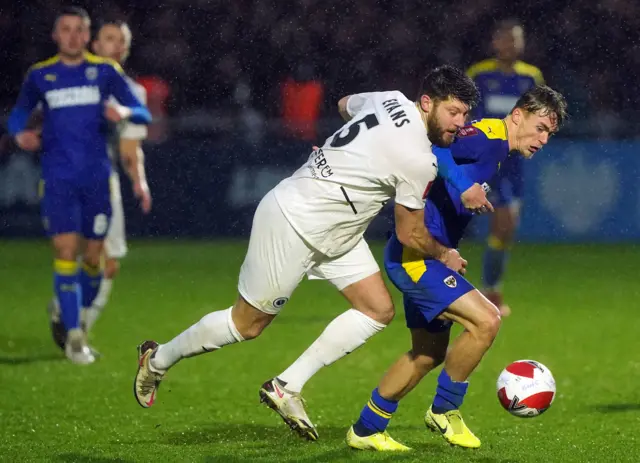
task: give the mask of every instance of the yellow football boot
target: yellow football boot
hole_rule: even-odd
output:
[[[434,414],[430,407],[425,416],[425,425],[432,431],[440,433],[446,441],[453,445],[468,448],[480,448],[481,442],[469,429],[464,422],[462,418],[459,410],[454,410],[441,414]]]
[[[368,450],[397,452],[408,451],[412,449],[396,441],[386,432],[381,432],[364,437],[359,436],[354,432],[353,425],[347,433],[346,440],[347,445],[352,448],[362,450]]]

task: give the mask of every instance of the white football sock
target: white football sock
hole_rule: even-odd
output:
[[[98,293],[92,304],[92,306],[83,310],[82,317],[82,321],[84,322],[86,331],[89,332],[92,328],[108,301],[112,290],[113,280],[111,279],[103,278],[101,281]]]
[[[288,368],[277,378],[286,383],[285,388],[293,392],[300,392],[307,381],[324,366],[329,365],[363,345],[370,337],[384,329],[386,325],[379,323],[356,309],[350,309],[334,319],[325,329],[318,339]]]
[[[232,319],[232,307],[225,310],[213,312],[206,315],[199,321],[167,343],[160,345],[150,362],[152,368],[161,372],[165,371],[182,359],[219,349],[224,346],[245,340],[238,331]]]

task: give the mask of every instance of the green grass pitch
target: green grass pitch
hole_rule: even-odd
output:
[[[348,306],[326,282],[304,281],[275,323],[257,340],[184,361],[169,372],[152,409],[140,409],[132,395],[132,381],[136,366],[136,344],[148,338],[165,341],[210,311],[226,308],[234,301],[238,270],[245,252],[245,242],[133,242],[107,309],[98,323],[91,341],[104,357],[87,368],[67,363],[50,339],[45,309],[51,286],[51,255],[45,242],[2,241],[0,245],[0,461],[123,462],[166,461],[269,461],[288,462],[347,461],[601,462],[640,461],[640,309],[636,269],[640,251],[636,246],[556,245],[517,245],[510,264],[506,296],[515,313],[503,323],[498,339],[473,376],[462,412],[469,426],[483,441],[477,452],[449,447],[441,437],[426,432],[421,418],[432,399],[437,374],[430,375],[401,404],[389,427],[392,436],[415,449],[407,454],[378,454],[353,451],[344,446],[344,436],[386,368],[410,345],[397,290],[392,289],[399,311],[394,323],[360,349],[316,375],[304,389],[310,415],[319,428],[320,440],[310,444],[293,435],[274,413],[259,403],[258,390],[263,381],[283,371],[321,332],[328,322]],[[550,410],[536,419],[517,419],[500,408],[495,394],[496,377],[509,362],[525,358],[539,360],[552,370],[559,390]],[[481,247],[470,245],[461,250],[470,261],[470,280],[478,282],[481,265]],[[382,248],[376,244],[374,251],[379,257]]]

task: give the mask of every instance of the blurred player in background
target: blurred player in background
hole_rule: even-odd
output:
[[[425,417],[427,427],[443,436],[451,445],[477,449],[482,443],[467,427],[459,411],[468,388],[468,379],[494,341],[501,323],[498,309],[462,276],[436,261],[417,256],[393,235],[385,249],[385,268],[390,279],[403,294],[407,327],[411,330],[412,349],[395,362],[383,377],[357,421],[347,434],[347,444],[353,448],[386,451],[401,451],[409,449],[392,439],[385,430],[401,399],[417,386],[426,374],[444,362],[444,367],[439,376],[434,400]],[[550,136],[558,130],[566,117],[566,103],[562,95],[545,86],[537,86],[522,95],[509,115],[503,119],[482,119],[460,130],[450,149],[455,160],[459,162],[471,181],[486,184],[498,171],[508,156],[518,156],[528,160],[549,141]],[[473,215],[460,204],[458,189],[439,177],[426,200],[425,222],[432,235],[444,245],[456,248]],[[449,349],[450,330],[453,322],[461,323],[464,329]]]
[[[88,333],[108,301],[114,279],[120,268],[119,262],[127,253],[125,222],[122,201],[120,181],[117,163],[121,162],[132,183],[134,194],[140,201],[141,210],[146,214],[150,211],[152,202],[144,167],[144,153],[140,144],[147,137],[147,125],[135,124],[129,121],[123,121],[113,128],[109,137],[108,152],[112,162],[112,168],[110,181],[112,214],[111,224],[104,243],[104,273],[98,293],[91,307],[84,310],[84,329]],[[130,52],[132,36],[129,26],[121,21],[106,21],[101,24],[92,45],[93,51],[99,56],[111,59],[123,66]],[[142,103],[146,103],[146,90],[126,75],[125,77],[132,91]]]
[[[41,205],[44,228],[52,239],[55,254],[54,267],[54,291],[60,305],[61,317],[66,333],[65,354],[73,363],[86,364],[96,361],[94,353],[88,346],[85,333],[80,327],[80,308],[91,306],[97,294],[102,277],[101,258],[104,239],[109,227],[111,212],[109,181],[111,166],[107,152],[107,122],[118,123],[126,119],[143,124],[150,122],[150,113],[131,91],[118,63],[88,53],[86,48],[90,38],[90,18],[85,10],[72,7],[64,9],[56,19],[52,36],[58,47],[58,54],[47,60],[35,64],[29,70],[8,121],[8,129],[20,148],[29,151],[43,150],[42,162]],[[27,122],[32,112],[39,104],[42,111],[42,131],[27,129]],[[77,258],[83,256],[80,270]],[[116,97],[119,103],[108,100],[112,96]]]
[[[543,76],[538,68],[519,60],[525,48],[524,28],[517,20],[508,19],[498,22],[492,36],[492,46],[495,57],[476,63],[468,69],[467,73],[475,82],[481,92],[481,103],[473,113],[474,119],[487,118],[502,118],[511,111],[519,96],[536,85],[544,83]],[[489,235],[483,263],[483,282],[485,295],[500,309],[503,316],[509,315],[510,309],[503,301],[501,285],[507,259],[507,253],[513,241],[518,224],[523,190],[523,159],[519,156],[509,156],[503,163],[495,178],[490,183],[491,188],[490,199],[495,207],[495,212],[491,218]]]
[[[448,146],[477,100],[478,92],[473,82],[458,69],[446,66],[434,70],[426,76],[418,101],[410,101],[399,91],[364,93],[342,98],[337,108],[347,123],[314,152],[303,166],[264,196],[255,212],[247,254],[240,270],[237,299],[232,307],[209,314],[165,344],[147,340],[139,346],[138,368],[133,389],[138,403],[145,408],[153,405],[159,385],[166,371],[182,359],[217,350],[224,346],[255,338],[274,320],[305,275],[330,281],[343,295],[352,307],[333,320],[315,342],[282,374],[265,382],[260,390],[261,400],[278,412],[291,428],[307,439],[316,440],[319,435],[306,413],[301,396],[302,387],[316,372],[358,348],[387,325],[394,316],[394,306],[377,264],[363,236],[367,227],[386,202],[395,198],[396,230],[402,242],[420,255],[432,256],[457,271],[467,264],[456,251],[434,243],[424,224],[424,200],[439,169],[431,145]],[[472,209],[488,204],[484,192],[478,183],[461,195],[471,192],[475,199]]]

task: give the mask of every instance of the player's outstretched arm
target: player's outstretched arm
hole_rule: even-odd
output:
[[[466,208],[475,212],[493,212],[494,208],[486,196],[486,193],[480,184],[472,182],[463,168],[455,163],[450,149],[434,147],[433,152],[438,161],[438,175],[444,178],[455,187],[458,191],[462,192],[460,196],[462,203]]]
[[[432,258],[440,261],[456,272],[464,273],[467,263],[459,254],[457,250],[448,248],[437,241],[429,232],[424,223],[424,209],[417,210],[411,209],[396,203],[395,210],[396,235],[402,244],[424,254],[428,258]]]

